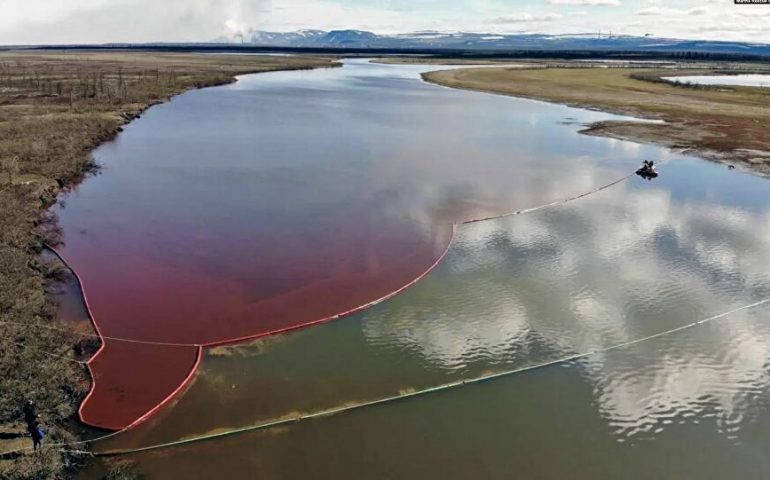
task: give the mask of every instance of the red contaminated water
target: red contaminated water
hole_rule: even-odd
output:
[[[149,344],[107,339],[89,365],[95,382],[80,411],[83,422],[107,429],[122,429],[143,421],[178,394],[193,377],[204,347],[244,340],[329,320],[399,291],[428,272],[445,253],[453,234],[453,222],[512,210],[511,206],[532,206],[565,197],[565,181],[581,192],[598,184],[583,164],[575,162],[554,164],[548,155],[529,161],[519,153],[551,140],[540,135],[521,109],[542,107],[522,103],[514,113],[501,107],[499,98],[441,89],[412,80],[386,78],[392,67],[369,66],[328,71],[257,75],[231,86],[193,92],[150,110],[142,119],[128,126],[115,143],[102,146],[96,155],[106,172],[83,183],[57,211],[65,238],[58,250],[80,276],[93,319],[102,336],[155,343]]]
[[[101,335],[107,337],[103,347],[89,364],[94,380],[93,390],[80,409],[81,418],[85,423],[107,429],[121,429],[144,420],[179,392],[191,378],[200,360],[201,350],[193,345],[210,346],[231,343],[333,319],[337,315],[358,308],[398,290],[425,273],[435,264],[450,241],[452,230],[449,226],[436,233],[438,243],[421,241],[417,238],[397,239],[385,233],[374,239],[365,235],[341,242],[333,249],[326,248],[325,268],[316,274],[307,270],[313,252],[296,251],[296,260],[290,263],[278,261],[254,274],[247,283],[202,271],[194,265],[177,264],[174,268],[128,249],[121,255],[103,259],[92,250],[81,255],[71,246],[65,254],[73,259],[82,282],[93,318]],[[110,340],[109,336],[137,341]],[[259,252],[269,259],[271,251]],[[165,342],[190,345],[161,345]]]

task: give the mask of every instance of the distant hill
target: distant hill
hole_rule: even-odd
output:
[[[770,45],[738,42],[689,40],[619,35],[612,36],[591,34],[570,35],[522,34],[505,35],[501,34],[421,32],[392,35],[382,35],[360,30],[302,30],[293,32],[274,32],[258,31],[247,34],[242,42],[247,45],[265,47],[367,49],[420,49],[478,50],[489,51],[499,50],[558,51],[605,51],[686,52],[723,53],[770,56]],[[218,38],[217,43],[241,43],[240,38],[231,40]]]
[[[21,48],[57,50],[91,50],[118,49],[122,50],[275,53],[303,53],[376,55],[381,54],[417,54],[452,57],[463,56],[475,58],[538,58],[593,59],[679,60],[683,59],[716,60],[737,60],[770,62],[770,45],[756,43],[675,39],[644,36],[582,34],[578,35],[511,34],[420,32],[391,35],[383,35],[361,30],[301,30],[292,32],[251,31],[241,37],[221,37],[208,42],[186,43],[144,43],[140,44],[120,43],[104,44],[34,45],[0,46],[0,51]]]

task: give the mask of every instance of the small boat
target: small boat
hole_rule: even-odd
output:
[[[657,177],[658,175],[656,171],[654,166],[654,162],[652,161],[645,160],[642,167],[639,168],[636,172],[636,174],[648,180],[650,180]]]
[[[636,174],[646,179],[650,179],[657,178],[658,174],[656,171],[648,169],[642,168],[641,168],[636,171]]]

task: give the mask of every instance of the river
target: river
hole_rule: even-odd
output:
[[[579,135],[580,124],[619,117],[534,101],[443,88],[420,82],[419,72],[438,67],[378,65],[352,59],[342,69],[249,75],[234,84],[187,93],[151,110],[94,153],[104,172],[82,184],[58,212],[66,240],[62,251],[81,275],[95,316],[105,336],[176,343],[213,343],[307,322],[374,300],[412,281],[439,259],[452,239],[452,223],[529,208],[592,191],[629,174],[646,158],[660,164],[661,176],[652,182],[636,177],[575,201],[512,217],[459,226],[446,256],[429,275],[391,300],[329,323],[237,346],[208,348],[192,384],[177,400],[134,429],[95,445],[95,450],[140,447],[382,397],[596,351],[594,355],[495,380],[282,427],[130,456],[147,477],[232,478],[609,478],[765,478],[770,472],[767,404],[770,333],[766,307],[744,310],[705,324],[618,349],[605,349],[684,325],[770,297],[770,192],[764,179],[657,147]],[[179,386],[195,364],[194,348],[109,341],[93,367],[98,387],[84,407],[87,422],[103,426],[128,424]]]
[[[735,75],[702,75],[680,76],[662,77],[663,79],[674,82],[699,85],[724,86],[742,86],[765,87],[770,87],[770,75],[764,74],[737,74]]]

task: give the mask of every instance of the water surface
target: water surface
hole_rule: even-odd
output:
[[[237,84],[191,92],[150,110],[140,121],[130,124],[116,141],[96,150],[96,160],[105,167],[103,174],[83,184],[58,212],[65,237],[63,252],[83,278],[95,318],[105,336],[185,345],[150,345],[109,340],[92,363],[96,387],[83,406],[82,419],[91,425],[118,429],[136,421],[179,388],[197,364],[197,344],[208,345],[263,334],[328,317],[373,301],[407,284],[427,270],[447,248],[454,222],[529,207],[586,191],[618,178],[641,162],[637,149],[620,144],[597,155],[597,146],[607,142],[578,136],[565,108],[438,88],[418,81],[419,66],[390,67],[352,60],[342,69],[245,76]],[[580,120],[604,119],[608,115],[584,113]]]
[[[740,74],[736,75],[702,75],[684,76],[662,77],[665,80],[683,83],[705,85],[745,86],[766,87],[770,87],[770,75],[760,74]]]
[[[134,220],[112,225],[142,247],[129,260],[207,270],[213,285],[234,278],[241,291],[271,296],[236,274],[249,271],[268,285],[284,272],[261,255],[296,261],[297,271],[325,272],[326,262],[304,266],[319,251],[338,260],[370,246],[380,227],[389,231],[374,255],[407,256],[411,245],[432,247],[411,258],[429,261],[445,246],[447,224],[473,217],[522,209],[588,191],[625,175],[646,158],[661,163],[661,176],[651,183],[637,178],[568,204],[520,216],[462,226],[444,262],[420,283],[389,301],[332,323],[243,346],[209,349],[197,379],[179,400],[139,427],[97,447],[101,449],[137,447],[255,424],[264,420],[371,399],[606,348],[702,319],[770,296],[770,194],[765,180],[654,147],[579,135],[579,124],[612,116],[543,103],[441,88],[421,83],[417,74],[426,67],[371,65],[357,61],[335,71],[275,73],[245,77],[236,85],[189,94],[145,116],[117,143],[98,153],[108,167],[77,208],[72,200],[61,214],[84,223],[92,219],[76,208],[98,210],[108,202]],[[149,478],[226,476],[233,478],[591,478],[766,478],[770,472],[767,404],[770,333],[767,308],[758,308],[649,342],[490,382],[285,427],[131,457]],[[208,338],[232,327],[212,312],[233,306],[194,287],[199,313],[172,319]],[[135,334],[175,337],[162,324],[137,322]],[[157,181],[164,185],[125,200],[116,192]],[[192,201],[206,187],[197,177],[222,181],[205,202]],[[341,222],[329,236],[312,222],[319,214]],[[118,277],[104,294],[118,299],[122,289],[139,288]],[[223,218],[226,205],[259,220],[252,223]],[[166,283],[156,280],[141,293],[163,297]],[[99,272],[115,264],[93,265],[84,249],[80,261]],[[402,281],[414,272],[399,266],[392,279]],[[70,239],[76,230],[67,227],[67,252],[79,252]],[[301,284],[306,277],[286,275],[286,285]],[[185,199],[171,206],[148,199]],[[230,152],[217,157],[209,142]],[[108,243],[117,241],[112,233],[99,233]],[[368,226],[368,235],[357,236],[361,223]],[[337,283],[340,269],[325,274]],[[172,218],[173,233],[162,227]],[[344,243],[339,252],[326,244]]]

